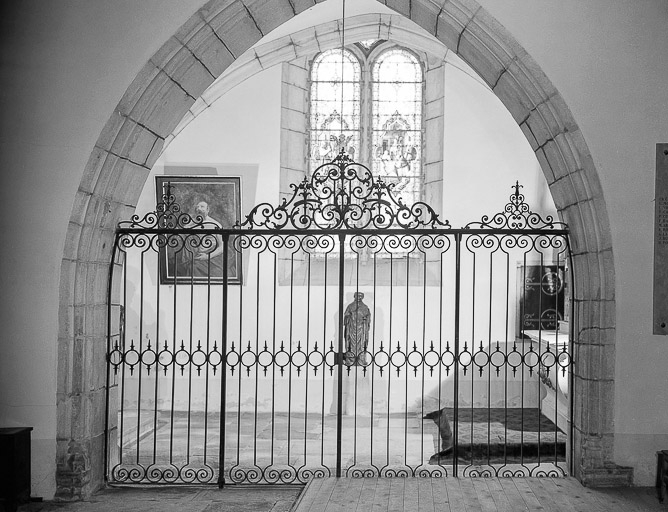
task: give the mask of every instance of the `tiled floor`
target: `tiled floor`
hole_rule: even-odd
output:
[[[276,482],[264,474],[272,468],[284,473],[286,482],[304,481],[297,471],[323,471],[322,476],[332,476],[336,467],[337,429],[335,415],[297,415],[258,413],[226,416],[225,454],[226,481],[230,481],[230,470],[236,475],[232,480],[256,483]],[[482,465],[524,466],[526,474],[540,462],[551,471],[556,466],[565,467],[565,435],[535,409],[486,410],[462,410],[459,419],[459,476],[468,467],[472,468]],[[385,474],[387,468],[401,476],[414,474],[419,470],[437,471],[439,462],[444,466],[447,475],[452,475],[452,457],[449,453],[443,459],[429,460],[441,448],[438,429],[432,420],[423,420],[420,414],[411,413],[377,417],[347,416],[342,417],[342,469],[360,468],[369,475]],[[217,480],[220,431],[219,417],[211,415],[176,413],[159,417],[155,422],[157,429],[149,428],[139,436],[135,427],[131,435],[124,435],[124,451],[121,465],[115,468],[113,477],[123,482],[136,469],[141,476],[133,482],[144,482],[151,470],[168,471],[190,468],[194,469],[189,480],[180,476],[190,483],[211,483]],[[127,413],[123,423],[126,429],[137,422],[136,416]],[[147,412],[142,417],[155,417]],[[540,461],[537,455],[540,443]]]

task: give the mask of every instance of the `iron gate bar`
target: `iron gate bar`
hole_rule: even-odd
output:
[[[301,341],[295,353],[292,341],[294,252],[290,261],[290,329],[289,329],[289,352],[285,352],[282,342],[279,352],[276,352],[277,252],[273,252],[274,275],[272,351],[259,349],[260,253],[258,253],[255,366],[256,393],[258,389],[259,365],[265,370],[272,364],[272,418],[274,418],[276,354],[287,353],[289,396],[292,396],[292,367],[296,353],[304,353],[306,374],[305,400],[308,400],[308,364],[317,374],[317,367],[308,362],[311,353],[321,354],[323,373],[328,366],[331,373],[336,365],[337,381],[337,448],[336,448],[336,476],[342,476],[342,409],[343,409],[344,322],[343,303],[346,241],[360,235],[368,243],[368,236],[401,238],[407,235],[418,237],[443,236],[455,241],[454,354],[446,343],[446,351],[443,351],[443,294],[444,250],[440,254],[440,279],[439,279],[439,344],[438,363],[439,383],[446,353],[451,355],[454,369],[454,419],[453,474],[457,475],[459,460],[459,377],[460,368],[465,374],[477,366],[482,377],[483,367],[488,369],[490,377],[486,386],[491,389],[491,372],[494,365],[498,376],[500,365],[504,365],[506,390],[508,388],[508,367],[512,366],[514,373],[520,365],[522,375],[528,363],[524,346],[520,355],[515,345],[512,351],[505,345],[505,357],[499,366],[492,362],[491,316],[489,325],[489,344],[485,362],[482,366],[475,361],[475,355],[485,354],[482,343],[477,351],[473,345],[475,336],[471,339],[471,351],[466,341],[461,348],[462,239],[515,236],[529,237],[548,235],[560,243],[552,247],[564,249],[556,254],[558,264],[560,255],[565,252],[564,258],[570,257],[567,225],[553,221],[551,217],[542,220],[541,215],[531,212],[519,190],[518,182],[504,211],[490,218],[486,216],[459,229],[451,227],[448,221],[441,221],[430,205],[419,202],[413,205],[406,205],[392,193],[393,184],[374,178],[365,166],[355,163],[343,151],[331,162],[316,169],[310,179],[306,178],[300,184],[292,185],[293,196],[277,207],[264,203],[253,207],[244,222],[228,229],[181,212],[168,184],[166,193],[156,207],[156,211],[141,217],[134,215],[131,221],[118,223],[109,274],[107,355],[108,360],[106,402],[109,403],[112,368],[115,375],[121,365],[121,382],[125,382],[125,369],[129,365],[131,374],[136,366],[138,367],[139,400],[137,405],[137,465],[141,466],[139,456],[141,408],[142,364],[149,370],[155,364],[156,371],[154,401],[157,403],[159,372],[157,371],[161,364],[166,374],[168,365],[172,366],[171,402],[170,463],[172,466],[176,364],[180,365],[182,374],[185,366],[177,362],[177,356],[182,350],[188,359],[187,460],[190,460],[190,426],[191,426],[193,356],[194,282],[192,266],[195,262],[191,258],[189,352],[176,348],[176,316],[173,324],[171,362],[160,363],[160,354],[170,354],[166,342],[164,349],[158,353],[158,341],[152,350],[149,339],[147,348],[143,346],[143,323],[140,322],[139,353],[131,343],[130,351],[126,352],[124,335],[117,336],[121,343],[112,344],[112,281],[117,250],[134,246],[145,247],[141,254],[140,294],[144,296],[144,254],[155,243],[157,247],[166,247],[176,237],[184,244],[200,237],[220,235],[223,241],[222,326],[221,352],[214,343],[213,352],[210,346],[211,258],[208,259],[206,329],[205,411],[208,411],[208,383],[210,367],[215,375],[217,364],[211,363],[211,354],[219,354],[221,369],[218,486],[225,485],[225,441],[227,437],[225,413],[227,409],[227,369],[228,365],[233,374],[235,366],[230,365],[229,356],[235,352],[234,342],[230,351],[228,347],[229,286],[228,268],[229,244],[240,236],[248,240],[279,235],[283,237],[296,236],[302,239],[327,235],[333,240],[338,239],[338,328],[337,350],[330,346],[329,350],[324,345],[327,334],[327,294],[324,294],[323,344],[320,352],[315,343],[314,352],[309,352],[310,314],[307,313],[306,353],[301,351]],[[409,306],[410,259],[406,259],[406,350],[398,346],[394,352],[390,345],[385,353],[381,340],[380,352],[371,354],[372,397],[374,382],[373,375],[379,354],[386,354],[388,358],[388,371],[393,364],[399,375],[400,367],[390,360],[396,353],[405,358],[404,465],[408,456],[408,371],[411,366],[417,372],[418,367],[409,362],[409,355],[415,351],[421,358],[417,364],[422,367],[422,412],[424,413],[425,363],[432,374],[434,368],[426,360],[426,317],[424,308],[422,316],[423,352],[417,352],[417,344],[412,351],[409,350]],[[528,368],[531,374],[534,368],[546,367],[549,375],[550,367],[542,363],[545,352],[554,357],[555,372],[559,366],[565,375],[566,368],[572,365],[572,358],[563,344],[563,352],[560,352],[555,341],[554,353],[551,353],[549,343],[543,353],[539,343],[538,361]],[[359,366],[355,365],[354,466],[357,462],[357,388]],[[120,462],[123,458],[124,385],[122,387],[120,408]],[[239,344],[243,338],[243,286],[239,287]],[[377,472],[389,471],[390,423],[390,405],[388,400],[387,463]],[[308,308],[311,308],[311,254],[307,252]],[[325,378],[322,383],[321,436],[325,435],[324,400],[325,400]],[[394,253],[390,252],[390,308],[392,308]],[[288,464],[290,465],[291,400],[288,400]],[[239,400],[241,399],[241,355],[251,351],[250,341],[246,352],[238,351]],[[274,463],[275,422],[271,423],[271,467]],[[490,315],[492,310],[493,259],[490,252]],[[427,260],[423,262],[423,302],[426,302]],[[127,305],[127,266],[123,267],[124,291],[123,305]],[[158,301],[156,335],[159,333],[160,284],[157,284],[156,300]],[[327,289],[328,250],[324,253],[324,289]],[[373,288],[375,297],[377,284],[376,252],[373,261]],[[307,472],[306,435],[304,439],[304,460],[301,467],[292,469]],[[505,332],[508,333],[509,291],[506,292]],[[206,464],[208,414],[205,414],[204,460]],[[260,362],[260,354],[269,353],[270,361],[266,366]],[[133,351],[139,357],[136,363],[128,362],[127,355]],[[154,353],[155,363],[145,363],[144,354]],[[157,434],[153,438],[153,465],[156,462]],[[177,310],[177,287],[174,286],[173,307],[175,316]],[[360,254],[357,254],[357,291],[359,291]],[[320,465],[325,468],[324,445],[321,443]],[[506,259],[506,289],[509,290],[509,261]],[[516,366],[509,361],[512,354],[519,354],[520,359]],[[520,444],[520,463],[524,466],[524,443]],[[373,428],[371,429],[371,465],[378,469],[373,463]],[[473,267],[473,303],[475,303],[475,262]],[[255,403],[255,437],[257,442],[257,399]],[[241,430],[241,413],[237,416],[237,437]],[[136,242],[137,237],[157,236],[148,241]],[[153,411],[154,430],[157,430],[157,407]],[[105,458],[109,460],[109,439],[106,438]],[[109,430],[109,406],[105,412],[107,431]],[[237,443],[237,465],[229,469],[231,473],[239,464],[239,443]],[[306,432],[309,417],[305,409],[304,428]],[[265,471],[257,466],[257,459],[254,458],[254,467],[260,470],[265,479]],[[388,399],[391,391],[391,379],[387,383]],[[143,298],[140,305],[140,319],[143,318]],[[487,448],[489,461],[490,437],[489,427]],[[327,356],[333,354],[333,364],[327,362]],[[438,403],[441,404],[441,388],[438,389]],[[538,422],[538,439],[540,444],[541,427]],[[524,379],[521,380],[522,396],[524,395]],[[562,353],[565,356],[565,364],[560,363]],[[370,406],[372,417],[374,406],[372,398]],[[572,372],[569,375],[572,394]],[[494,354],[499,353],[499,340]],[[572,282],[572,266],[568,270]],[[466,364],[462,364],[462,356],[466,356]],[[196,352],[202,352],[199,342]],[[421,425],[422,438],[424,434],[424,424]],[[543,253],[541,253],[541,268],[543,267]],[[488,405],[492,394],[488,391]],[[451,366],[446,365],[446,376]],[[374,319],[377,303],[374,301]],[[362,366],[366,376],[367,365]],[[383,365],[378,368],[382,376]],[[350,376],[350,366],[345,369]],[[539,322],[539,333],[543,330]],[[488,407],[488,428],[490,408]],[[556,454],[556,433],[555,433],[555,454]],[[471,451],[471,461],[473,462],[473,451]],[[199,373],[201,366],[196,364]]]

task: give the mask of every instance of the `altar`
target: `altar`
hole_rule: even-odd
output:
[[[539,369],[539,377],[544,387],[545,395],[540,404],[541,413],[555,423],[560,430],[567,432],[569,421],[570,398],[569,394],[570,366],[565,359],[571,359],[571,350],[569,346],[569,334],[560,330],[527,330],[523,333],[530,339],[534,349],[547,364],[548,369]],[[554,357],[558,358],[560,364],[554,365]],[[549,353],[555,354],[552,357]]]

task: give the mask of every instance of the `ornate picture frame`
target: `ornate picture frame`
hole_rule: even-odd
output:
[[[187,176],[161,175],[156,177],[156,195],[157,203],[174,203],[180,207],[180,221],[179,228],[168,235],[162,241],[159,253],[160,284],[181,284],[194,285],[223,284],[222,236],[215,229],[231,229],[241,218],[241,178],[226,176]],[[228,284],[242,284],[242,256],[240,252],[233,250],[232,236],[228,243]],[[199,229],[204,234],[198,235]]]

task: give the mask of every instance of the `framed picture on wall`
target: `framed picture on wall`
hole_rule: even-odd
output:
[[[210,232],[218,228],[229,229],[241,218],[241,178],[225,176],[156,176],[156,194],[158,203],[163,202],[163,196],[169,192],[174,196],[174,202],[180,206],[181,212],[191,215],[193,232],[187,232],[187,224],[164,237],[159,253],[159,264],[160,284],[223,284],[223,239],[220,233]],[[228,257],[227,268],[229,284],[241,284],[242,272],[242,254],[233,249],[233,236],[228,242]]]

